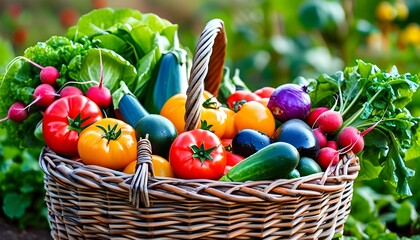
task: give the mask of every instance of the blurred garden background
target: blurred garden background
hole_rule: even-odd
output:
[[[393,66],[397,67],[400,73],[407,72],[414,74],[420,73],[420,0],[396,0],[392,1],[372,0],[301,0],[289,1],[267,0],[179,0],[175,1],[155,0],[132,1],[128,0],[59,0],[35,0],[31,1],[15,0],[1,0],[0,5],[0,72],[4,72],[6,66],[13,58],[22,54],[25,49],[54,35],[65,35],[69,27],[75,24],[80,16],[96,8],[108,7],[137,9],[143,12],[152,12],[179,25],[179,37],[181,44],[193,52],[199,35],[206,22],[214,18],[221,18],[225,23],[228,41],[226,63],[231,69],[239,69],[241,77],[252,90],[264,86],[277,86],[301,76],[312,79],[323,73],[331,74],[346,67],[355,65],[355,60],[359,59],[376,64],[383,69],[389,69]],[[346,223],[345,234],[347,239],[420,239],[420,184],[420,178],[417,173],[410,182],[413,193],[412,197],[400,198],[387,183],[377,180],[358,180],[355,187],[351,216]],[[21,229],[34,228],[48,228],[46,207],[44,201],[43,175],[38,165],[38,157],[40,149],[23,149],[9,144],[5,130],[0,128],[0,217]],[[415,116],[420,116],[420,92],[414,98],[409,110]],[[406,162],[408,166],[420,173],[420,155]]]

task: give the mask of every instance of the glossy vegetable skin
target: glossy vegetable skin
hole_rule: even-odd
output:
[[[280,127],[278,127],[274,135],[273,140],[279,142],[285,142],[289,143],[295,147],[299,152],[302,157],[305,156],[313,159],[317,158],[320,147],[319,142],[311,128],[303,121],[299,119],[291,119],[282,124]]]
[[[149,83],[148,91],[145,98],[145,106],[148,112],[158,114],[166,101],[171,97],[179,93],[185,93],[188,86],[187,71],[187,63],[181,60],[181,57],[176,55],[174,51],[163,54],[160,60],[159,65],[155,81]]]
[[[282,142],[277,142],[271,144],[240,162],[230,169],[219,181],[236,182],[254,181],[263,180],[268,180],[282,178],[288,178],[290,174],[297,166],[300,158],[299,153],[295,147],[290,144]]]
[[[84,96],[80,95],[74,95],[58,99],[52,103],[46,110],[44,114],[42,130],[46,145],[54,151],[59,154],[67,156],[78,156],[78,147],[79,135],[82,130],[93,123],[101,119],[102,119],[102,113],[100,108],[95,103]]]
[[[169,162],[164,158],[158,155],[151,155],[152,159],[153,168],[154,174],[154,176],[159,177],[171,177],[171,178],[175,177]],[[128,164],[123,170],[124,173],[133,174],[135,173],[136,169],[137,160],[135,160]]]
[[[243,157],[247,157],[259,151],[265,147],[272,143],[272,139],[267,135],[259,131],[251,129],[245,129],[240,131],[236,134],[232,140],[232,152]]]
[[[261,97],[254,93],[250,91],[246,90],[237,90],[228,97],[227,102],[228,106],[232,109],[236,111],[240,109],[242,104],[246,102],[259,100]]]
[[[200,129],[196,129],[180,133],[171,146],[169,156],[169,161],[174,172],[177,177],[185,179],[208,179],[217,180],[222,176],[226,165],[226,152],[219,138],[213,133],[209,131]]]
[[[291,119],[298,119],[305,120],[311,109],[312,104],[311,99],[309,95],[306,91],[306,87],[303,87],[297,84],[292,83],[289,83],[278,86],[272,94],[267,105],[277,120],[284,122]]]
[[[123,168],[136,159],[137,155],[137,142],[134,128],[120,120],[112,118],[104,118],[97,121],[85,129],[81,132],[78,144],[78,149],[80,157],[85,164],[92,164],[105,167],[112,169],[119,170]]]
[[[232,139],[221,139],[221,141],[226,151],[226,159],[227,157],[226,167],[224,173],[225,173],[238,163],[242,161],[245,158],[241,156],[232,152],[233,149],[232,144]]]
[[[246,129],[251,129],[259,131],[271,137],[275,131],[275,119],[273,115],[268,108],[259,102],[255,101],[250,101],[252,102],[247,102],[243,104],[239,111],[237,111],[234,121],[235,130],[239,132],[240,131]]]
[[[139,101],[134,95],[127,93],[123,95],[119,101],[118,106],[119,113],[123,120],[130,125],[130,126],[135,127],[139,120],[148,115],[150,115],[149,114]]]
[[[220,105],[220,102],[210,94],[204,90],[202,101],[201,114],[200,122],[198,128],[206,129],[212,131],[220,138],[222,138],[226,127],[226,121],[227,117],[225,112]],[[160,115],[161,115],[167,118],[174,124],[176,128],[178,133],[184,132],[185,122],[184,118],[185,114],[185,106],[187,98],[186,94],[180,93],[182,94],[177,94],[170,98],[164,105],[161,110]]]

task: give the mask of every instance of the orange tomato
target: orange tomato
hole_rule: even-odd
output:
[[[151,155],[152,157],[153,170],[156,177],[171,177],[171,178],[175,177],[169,162],[164,158],[160,156],[156,155]],[[129,174],[133,174],[135,173],[137,160],[135,160],[128,164],[123,170],[123,172]]]
[[[271,137],[274,133],[275,129],[275,121],[274,117],[269,109],[262,104],[256,101],[251,101],[243,104],[242,107],[236,114],[234,121],[235,128],[238,132],[244,129],[252,129],[260,131],[266,134]]]
[[[83,163],[96,165],[118,170],[123,168],[128,164],[137,159],[137,141],[134,128],[120,120],[112,118],[104,118],[97,121],[86,128],[80,133],[77,146],[79,155]]]

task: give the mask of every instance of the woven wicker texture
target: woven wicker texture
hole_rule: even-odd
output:
[[[336,234],[342,233],[345,221],[349,215],[354,181],[360,169],[358,157],[350,154],[327,172],[289,180],[282,179],[273,181],[257,181],[242,183],[229,183],[201,179],[189,180],[153,177],[150,158],[150,141],[142,138],[139,142],[137,172],[132,175],[96,166],[88,166],[76,161],[67,159],[59,156],[47,148],[43,149],[40,158],[40,166],[43,171],[46,194],[45,200],[48,208],[53,239],[330,239]],[[203,77],[207,71],[198,69],[209,67],[211,50],[199,57],[201,49],[197,47],[190,79],[190,93],[198,91],[200,96],[203,89]],[[214,20],[207,24],[197,46],[204,45],[206,49],[218,49],[217,43],[220,39],[225,44],[223,21]],[[198,75],[193,72],[201,73],[198,82],[192,80]],[[215,42],[207,45],[201,41]],[[188,121],[194,122],[191,117]]]

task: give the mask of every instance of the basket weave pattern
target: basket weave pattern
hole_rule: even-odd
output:
[[[60,157],[45,148],[41,165],[44,172],[51,173],[45,175],[47,205],[50,212],[50,221],[53,226],[52,235],[57,239],[85,238],[90,239],[97,237],[102,238],[153,238],[186,239],[203,238],[226,239],[230,238],[241,239],[269,238],[304,239],[330,238],[343,230],[343,225],[349,213],[354,181],[359,171],[358,159],[351,156],[340,163],[330,177],[325,178],[323,173],[290,180],[264,181],[241,183],[227,183],[209,180],[185,180],[166,178],[150,178],[148,186],[151,208],[137,208],[128,202],[130,186],[132,175],[95,166],[90,166]]]
[[[289,180],[283,179],[272,181],[253,181],[242,183],[230,183],[200,179],[189,180],[154,177],[152,169],[150,142],[146,139],[140,139],[137,169],[134,175],[97,166],[90,166],[58,156],[48,148],[44,148],[40,157],[40,166],[43,171],[46,194],[45,200],[49,211],[49,220],[51,224],[51,234],[54,239],[329,239],[343,231],[344,224],[349,214],[353,190],[353,182],[360,170],[359,159],[353,155],[347,155],[337,165],[326,172]],[[216,82],[220,80],[226,44],[223,22],[219,20],[212,20],[207,25],[200,37],[194,56],[189,85],[185,119],[187,129],[195,129],[199,116],[200,97],[204,89],[212,88],[216,93],[218,88]]]

